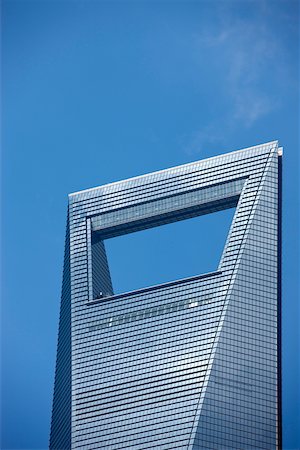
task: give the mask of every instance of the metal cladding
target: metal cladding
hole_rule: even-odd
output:
[[[136,449],[187,449],[192,450],[215,449],[278,449],[281,444],[280,307],[280,154],[277,141],[72,194],[69,199],[62,298],[50,444],[50,449]],[[215,272],[183,279],[114,296],[105,249],[105,239],[155,226],[209,213],[236,206],[236,210],[219,265]]]

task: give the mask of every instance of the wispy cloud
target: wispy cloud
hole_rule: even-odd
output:
[[[213,60],[218,59],[220,69],[219,80],[219,94],[223,99],[226,107],[219,111],[219,117],[216,117],[212,124],[204,124],[191,138],[186,150],[190,153],[198,147],[198,153],[204,145],[220,142],[224,139],[224,133],[228,135],[238,128],[249,128],[280,107],[282,99],[280,93],[284,83],[289,83],[284,65],[287,49],[278,30],[272,21],[272,13],[267,2],[255,2],[256,10],[249,9],[249,17],[246,9],[237,7],[235,3],[220,2],[219,6],[216,10],[216,19],[213,24],[209,23],[195,36],[196,44],[200,53],[205,49]]]
[[[263,11],[257,11],[255,19],[245,16],[241,18],[229,7],[223,5],[219,12],[221,16],[217,29],[204,31],[204,35],[199,35],[199,42],[217,50],[222,61],[224,88],[233,103],[231,113],[234,119],[240,119],[246,126],[250,126],[254,122],[277,106],[277,101],[274,94],[267,91],[268,78],[274,77],[274,73],[277,69],[279,55],[284,51],[280,42],[272,26],[263,15],[258,14]]]
[[[216,147],[219,145],[224,143],[224,123],[221,127],[222,124],[218,122],[219,123],[210,124],[202,127],[198,130],[193,133],[192,136],[186,137],[184,145],[184,150],[188,155],[192,155],[201,152],[206,146],[212,147]]]

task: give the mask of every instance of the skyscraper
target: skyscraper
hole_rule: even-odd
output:
[[[280,345],[281,273],[281,161],[282,150],[276,141],[72,194],[69,199],[61,307],[50,444],[50,449],[187,449],[191,450],[216,449],[276,449],[281,447],[281,350]],[[114,295],[105,248],[105,239],[233,207],[236,210],[218,268],[215,272],[203,274],[129,292]]]

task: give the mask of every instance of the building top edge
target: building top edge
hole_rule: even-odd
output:
[[[100,189],[110,187],[108,186],[113,186],[135,180],[142,179],[151,175],[156,175],[169,172],[180,168],[187,167],[194,165],[198,163],[203,163],[210,160],[214,160],[220,158],[233,155],[240,153],[247,153],[252,150],[260,148],[264,150],[269,150],[274,147],[277,147],[282,153],[283,147],[278,148],[278,140],[274,140],[263,144],[259,144],[254,146],[241,149],[221,154],[207,158],[190,162],[190,163],[183,164],[155,171],[121,180],[116,181],[102,185],[74,192],[68,195],[69,201],[71,201],[75,198],[85,193],[91,193]]]

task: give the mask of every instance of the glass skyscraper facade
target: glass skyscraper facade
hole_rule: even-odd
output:
[[[281,347],[280,343],[281,275],[281,149],[275,141],[266,144],[75,193],[69,196],[62,294],[50,444],[50,449],[136,449],[186,450],[259,449],[281,449]],[[105,239],[232,207],[236,210],[217,271],[120,294],[114,294],[105,249]]]

